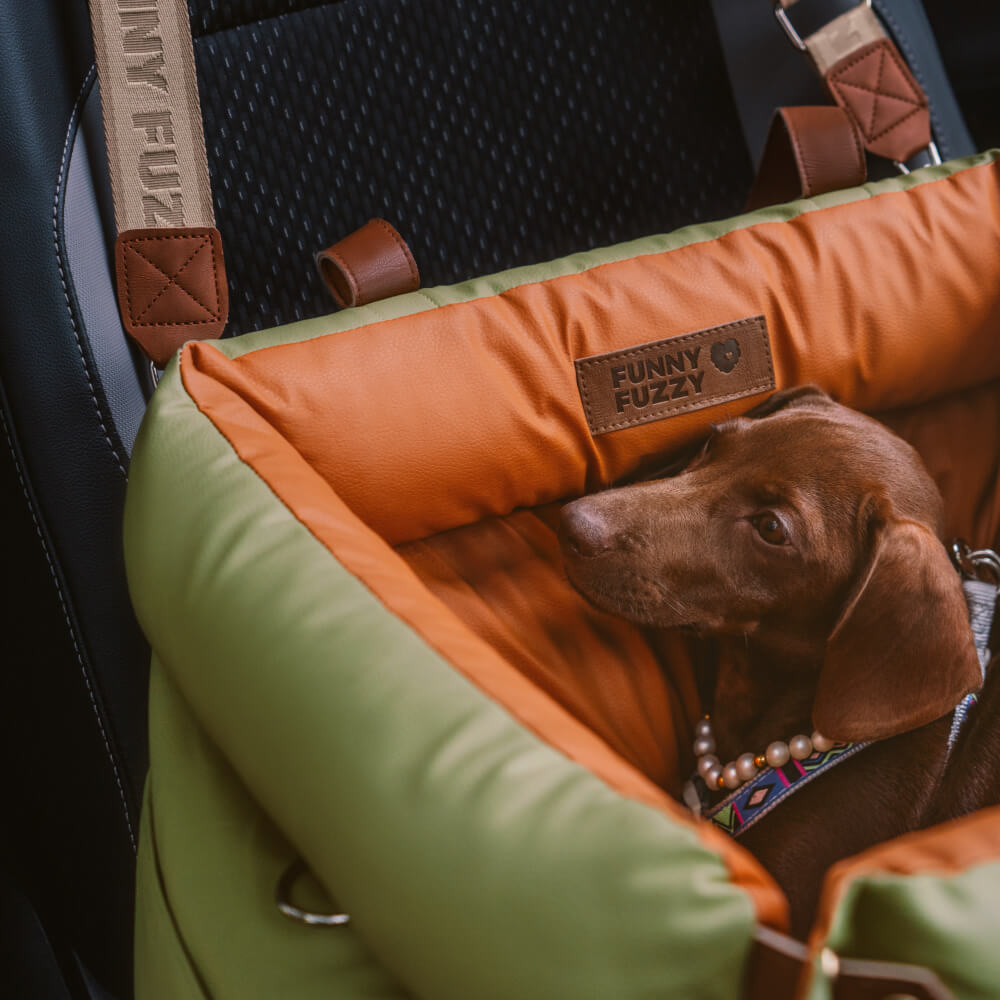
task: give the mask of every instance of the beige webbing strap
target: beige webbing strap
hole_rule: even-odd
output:
[[[219,337],[228,316],[228,295],[220,236],[215,225],[189,21],[185,0],[89,0],[116,224],[116,270],[119,305],[124,326],[154,362],[162,366],[185,340]]]
[[[820,75],[824,76],[837,62],[864,46],[887,36],[871,5],[864,1],[832,20],[821,29],[800,40],[787,20],[780,20],[793,43],[807,51],[812,58]],[[778,6],[782,11],[792,8],[800,0],[779,0]]]

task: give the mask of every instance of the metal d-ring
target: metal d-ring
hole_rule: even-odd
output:
[[[1000,555],[992,549],[972,550],[970,545],[963,539],[956,538],[952,540],[949,546],[949,553],[953,563],[962,575],[970,579],[982,579],[984,571],[993,577],[993,583],[1000,583]]]
[[[300,858],[294,861],[284,872],[278,882],[275,894],[276,904],[282,914],[292,920],[312,926],[320,926],[325,927],[346,925],[350,920],[350,915],[346,913],[318,913],[301,909],[290,902],[291,889],[299,877],[307,871],[306,863]]]

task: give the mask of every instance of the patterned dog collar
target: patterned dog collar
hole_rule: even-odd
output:
[[[803,760],[792,759],[779,768],[767,767],[716,804],[702,811],[703,816],[735,838],[739,836],[776,807],[780,802],[815,778],[868,746],[870,742],[838,743],[827,751],[815,751]],[[954,710],[947,748],[949,754],[970,709],[977,701],[976,694],[969,694]]]
[[[792,759],[779,768],[764,767],[754,778],[742,785],[703,813],[706,818],[734,837],[738,837],[787,797],[824,772],[868,746],[867,742],[855,743],[839,743],[825,751],[815,751],[803,760]]]

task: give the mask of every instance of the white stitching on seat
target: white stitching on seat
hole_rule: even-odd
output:
[[[103,723],[95,695],[69,615],[67,602],[63,592],[25,480],[7,420],[2,408],[0,408],[0,420],[19,482],[57,592],[60,605],[70,636],[72,644],[83,674],[89,698],[97,720],[103,742],[111,763],[115,780],[123,806],[129,839],[133,852],[137,851],[136,839],[130,815],[125,791],[118,766],[113,754],[108,736]]]
[[[109,434],[102,415],[86,359],[81,336],[74,314],[68,288],[58,230],[58,213],[60,201],[67,170],[71,138],[75,132],[75,128],[84,97],[96,73],[96,66],[92,65],[84,80],[73,107],[67,128],[54,198],[52,218],[53,236],[60,279],[72,329],[74,334],[91,397],[104,438],[123,477],[128,480],[125,465]]]
[[[112,769],[123,807],[128,836],[133,852],[137,851],[137,843],[122,777],[101,714],[92,682],[87,670],[68,609],[68,604],[26,483],[5,415],[0,409],[0,419],[20,484],[52,577],[71,640],[84,680],[88,695]],[[62,289],[84,372],[102,432],[120,472],[127,482],[127,474],[124,463],[109,435],[103,419],[84,351],[80,332],[76,322],[69,293],[59,237],[58,220],[59,205],[67,170],[71,138],[74,134],[84,98],[96,74],[96,65],[91,65],[75,100],[67,128],[53,203],[52,223],[54,244]]]

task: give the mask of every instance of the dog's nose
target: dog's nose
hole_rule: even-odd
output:
[[[614,538],[613,528],[603,516],[591,507],[578,501],[567,505],[561,511],[560,535],[563,543],[571,552],[584,557],[593,557],[611,548]]]

